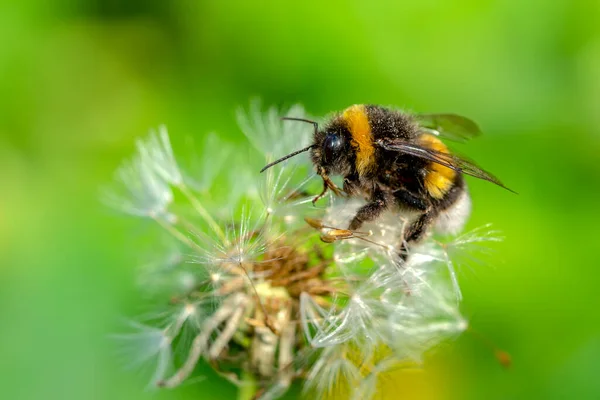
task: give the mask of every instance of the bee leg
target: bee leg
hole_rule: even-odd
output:
[[[342,192],[328,176],[323,168],[321,168],[318,173],[323,180],[323,191],[312,200],[312,204],[315,205],[316,202],[325,196],[326,192],[330,189],[338,196],[343,196]]]
[[[373,194],[370,202],[360,208],[350,223],[348,229],[352,231],[358,230],[364,222],[368,222],[375,219],[387,208],[388,204],[387,200],[384,193],[380,190],[376,190]]]
[[[326,180],[324,178],[323,181],[323,189],[321,193],[313,198],[312,202],[313,206],[315,205],[317,201],[324,197],[329,188],[329,187]]]
[[[324,182],[337,196],[343,196],[342,190],[327,176],[325,176],[327,175],[323,176]]]
[[[405,229],[402,242],[401,242],[398,254],[401,259],[405,261],[408,257],[408,252],[407,245],[417,242],[424,237],[435,218],[435,213],[430,211],[424,213],[416,220]]]

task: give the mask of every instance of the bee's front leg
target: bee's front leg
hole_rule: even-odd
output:
[[[354,231],[360,229],[363,223],[371,221],[377,218],[388,206],[388,202],[385,195],[383,191],[377,188],[373,193],[371,197],[371,201],[359,209],[354,217],[350,223],[348,229]]]
[[[326,180],[324,178],[323,181],[323,189],[321,193],[313,198],[312,202],[313,206],[315,205],[317,201],[324,197],[329,188],[329,187]]]
[[[320,168],[318,173],[321,177],[323,181],[323,189],[321,193],[315,197],[312,201],[313,205],[319,200],[325,196],[326,192],[330,189],[338,196],[343,196],[342,192],[329,177],[326,172],[324,168]]]

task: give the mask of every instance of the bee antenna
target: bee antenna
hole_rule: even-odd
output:
[[[294,156],[301,153],[309,150],[315,146],[314,144],[307,147],[287,155],[265,166],[260,172],[261,173],[273,166]],[[299,121],[309,123],[313,125],[315,135],[318,131],[318,122],[310,120],[301,118],[289,117],[282,117],[281,120]]]
[[[281,118],[282,120],[299,121],[308,123],[313,124],[314,128],[314,133],[316,134],[318,131],[318,123],[315,121],[301,118],[289,117],[283,117]]]
[[[313,144],[302,149],[289,154],[275,161],[268,164],[264,167],[261,169],[260,173],[264,172],[264,171],[273,166],[294,156],[303,152],[305,152],[309,150],[314,147],[316,146]]]

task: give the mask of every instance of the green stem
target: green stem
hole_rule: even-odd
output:
[[[239,386],[238,396],[237,399],[240,400],[254,400],[258,390],[257,382],[255,378],[251,373],[247,371],[242,371],[241,382]]]

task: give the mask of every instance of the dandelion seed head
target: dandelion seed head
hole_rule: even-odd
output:
[[[461,295],[455,259],[460,254],[469,254],[484,243],[497,241],[497,234],[488,228],[445,239],[429,236],[411,248],[408,260],[403,262],[396,256],[405,226],[417,216],[401,210],[389,210],[374,221],[364,224],[359,233],[345,230],[364,200],[337,198],[330,193],[313,207],[312,200],[322,187],[322,181],[312,170],[309,157],[299,156],[259,174],[254,166],[240,164],[228,177],[232,191],[214,208],[210,194],[224,156],[232,151],[213,135],[206,138],[203,155],[196,164],[206,173],[189,173],[176,158],[164,127],[137,142],[137,154],[118,170],[117,190],[110,193],[109,202],[129,214],[152,218],[179,243],[171,258],[154,257],[155,265],[141,282],[148,287],[160,280],[171,293],[169,304],[145,322],[131,325],[133,332],[121,337],[136,350],[127,357],[136,364],[153,363],[152,383],[173,388],[192,375],[196,364],[205,360],[215,367],[215,371],[236,384],[245,373],[254,373],[265,399],[273,399],[283,394],[296,376],[304,376],[304,391],[318,398],[337,397],[368,399],[376,393],[380,376],[404,363],[420,362],[426,353],[465,330],[468,324],[459,310]],[[283,115],[309,119],[300,105],[282,111],[272,107],[264,111],[257,100],[246,110],[239,109],[237,115],[241,129],[266,163],[309,144],[313,127],[309,124],[280,120]],[[320,239],[333,232],[339,235],[325,244]],[[181,197],[186,207],[173,203]]]

